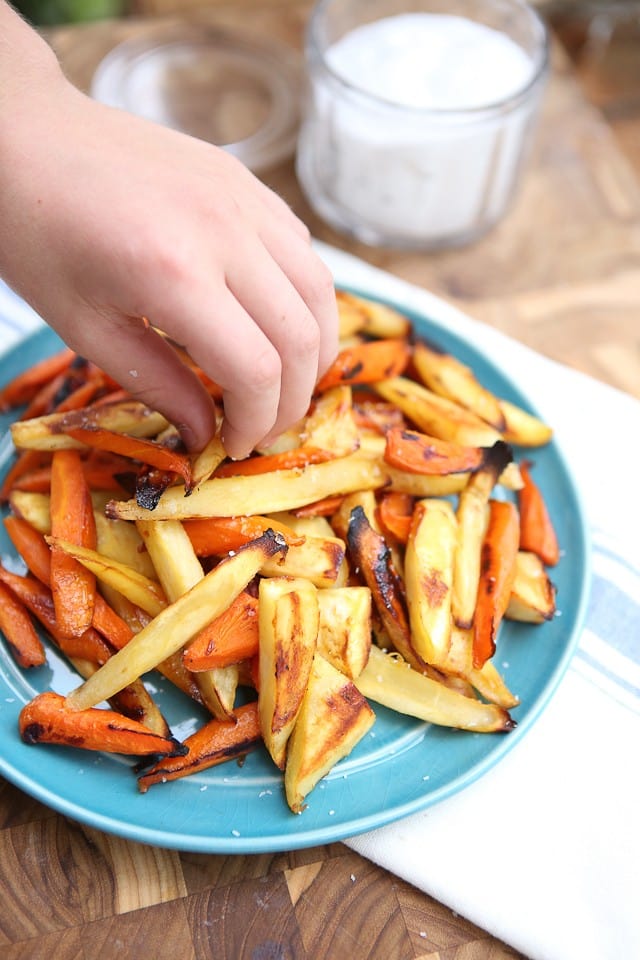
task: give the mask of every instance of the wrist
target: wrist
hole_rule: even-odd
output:
[[[4,0],[0,0],[0,167],[6,170],[5,161],[10,158],[10,152],[15,144],[19,142],[22,130],[37,130],[37,121],[47,110],[52,97],[56,95],[56,89],[68,84],[52,49],[39,34],[24,21]]]

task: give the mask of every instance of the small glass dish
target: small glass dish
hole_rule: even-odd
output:
[[[181,26],[164,25],[118,44],[100,62],[93,76],[90,93],[94,99],[223,147],[255,172],[277,164],[294,152],[300,116],[301,67],[294,50],[271,41],[267,43],[230,32],[193,24]]]

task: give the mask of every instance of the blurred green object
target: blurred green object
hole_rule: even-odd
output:
[[[126,0],[12,0],[13,6],[19,11],[34,25],[49,25],[74,22],[86,21],[119,16],[125,12]]]

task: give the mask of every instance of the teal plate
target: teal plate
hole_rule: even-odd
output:
[[[561,452],[554,443],[530,453],[535,461],[535,476],[545,495],[564,553],[552,576],[558,592],[558,616],[538,628],[510,622],[502,624],[495,663],[522,704],[511,712],[518,725],[509,734],[476,734],[424,724],[374,705],[377,720],[363,740],[309,795],[304,813],[293,816],[286,804],[281,776],[262,749],[250,754],[242,766],[232,762],[178,781],[155,786],[142,796],[138,791],[132,763],[129,759],[53,746],[26,746],[18,736],[18,716],[23,704],[39,692],[50,689],[66,694],[79,680],[53,651],[47,666],[26,672],[18,669],[4,646],[0,650],[0,727],[3,745],[0,772],[12,783],[50,807],[82,823],[132,840],[187,851],[218,853],[277,852],[332,842],[367,831],[435,804],[468,786],[516,747],[544,709],[570,662],[585,614],[589,580],[588,532],[579,497]],[[429,318],[409,313],[416,333],[473,367],[481,382],[496,394],[535,412],[525,397],[496,365],[470,344]],[[188,736],[204,717],[197,706],[153,672],[145,679],[178,738]],[[62,346],[51,330],[43,328],[0,358],[0,384]],[[0,481],[12,462],[13,448],[8,434],[9,416],[0,417]],[[0,560],[18,572],[22,566],[4,530],[0,530]]]

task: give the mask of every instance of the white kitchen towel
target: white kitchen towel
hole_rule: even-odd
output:
[[[421,889],[534,960],[638,960],[640,956],[640,511],[637,496],[640,473],[640,404],[630,396],[547,359],[464,314],[434,296],[335,249],[317,245],[337,281],[423,313],[464,336],[501,365],[550,424],[577,481],[591,526],[593,583],[585,625],[572,664],[547,708],[522,740],[491,771],[459,793],[418,814],[347,841],[353,849]]]
[[[640,515],[637,480],[640,475],[640,405],[634,398],[542,357],[424,291],[331,247],[316,245],[339,283],[362,289],[429,316],[467,338],[501,365],[551,424],[579,486],[592,528],[593,587],[584,630],[571,666],[545,711],[516,747],[478,781],[426,811],[348,841],[351,848],[407,880],[534,960],[638,960],[640,953]],[[0,348],[7,348],[42,321],[0,282]]]

